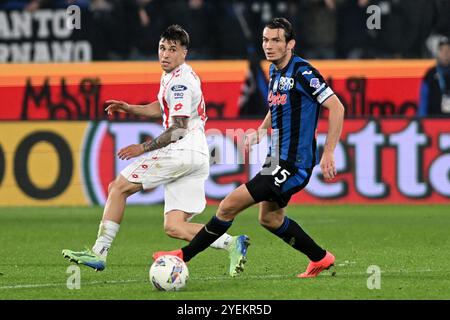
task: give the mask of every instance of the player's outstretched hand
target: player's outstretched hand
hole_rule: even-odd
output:
[[[246,152],[250,150],[250,147],[258,142],[257,132],[252,132],[254,133],[246,134],[244,137],[244,147]]]
[[[258,144],[261,140],[267,133],[266,130],[262,129],[258,129],[257,131],[246,134],[245,133],[244,140],[244,145],[245,151],[249,151],[251,146],[255,144]]]
[[[115,112],[120,112],[125,113],[129,112],[130,108],[130,105],[127,103],[123,101],[113,100],[107,100],[106,103],[109,104],[105,109],[108,115],[112,115]]]
[[[323,175],[325,179],[329,180],[334,178],[336,176],[337,172],[335,164],[335,161],[333,152],[328,152],[324,151],[322,158],[320,162],[320,167]]]
[[[122,160],[127,160],[132,158],[137,157],[141,155],[145,152],[142,144],[133,144],[121,149],[120,149],[118,153],[118,157]]]

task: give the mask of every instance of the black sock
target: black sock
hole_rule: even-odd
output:
[[[275,230],[267,229],[282,239],[287,243],[297,250],[298,250],[308,256],[311,261],[318,261],[325,257],[326,251],[316,244],[313,239],[308,236],[305,232],[297,223],[286,216],[282,224],[279,228]]]
[[[196,255],[207,248],[215,241],[223,235],[229,228],[232,224],[232,221],[224,221],[219,219],[214,215],[209,222],[203,227],[191,241],[188,245],[182,248],[181,249],[183,253],[183,260],[186,262],[192,259]]]

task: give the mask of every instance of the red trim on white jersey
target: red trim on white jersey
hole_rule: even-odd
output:
[[[166,115],[166,121],[165,119],[164,125],[166,129],[168,128],[169,114],[169,107],[167,102],[165,98],[165,94],[170,83],[175,76],[176,72],[181,70],[181,68],[172,74],[172,76],[167,83],[167,84],[164,85],[162,96],[164,111],[165,117]]]
[[[164,123],[164,127],[167,129],[168,128],[169,114],[169,107],[167,102],[164,96],[164,94],[162,98],[163,100],[164,113],[166,118]]]
[[[203,122],[206,122],[207,117],[206,115],[204,99],[203,94],[202,97],[198,106],[197,109],[198,114]]]

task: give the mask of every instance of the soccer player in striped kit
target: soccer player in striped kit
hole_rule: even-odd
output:
[[[220,204],[216,214],[194,238],[188,245],[178,250],[154,253],[154,259],[163,254],[174,254],[187,262],[228,230],[237,214],[256,203],[260,203],[259,221],[262,226],[308,257],[310,261],[305,272],[297,276],[302,278],[315,277],[334,264],[335,258],[332,253],[323,249],[293,220],[286,216],[284,210],[292,195],[303,189],[309,181],[313,168],[319,161],[315,134],[321,105],[329,110],[327,137],[320,163],[321,170],[325,179],[332,179],[337,175],[334,157],[334,151],[342,130],[344,114],[344,108],[332,90],[326,83],[320,73],[305,60],[292,53],[295,46],[294,33],[291,24],[285,18],[275,18],[263,29],[262,46],[267,60],[271,62],[268,100],[270,109],[264,120],[256,132],[246,137],[247,148],[259,142],[269,129],[272,129],[272,141],[267,159],[261,171],[252,179],[231,192]]]

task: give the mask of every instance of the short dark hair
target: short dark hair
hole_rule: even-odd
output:
[[[176,42],[178,41],[181,45],[186,47],[187,49],[189,46],[189,35],[180,25],[174,24],[175,25],[171,25],[161,34],[160,39],[163,39]]]
[[[439,48],[445,45],[450,45],[450,39],[448,37],[444,36],[443,36],[439,39],[438,46]]]
[[[290,42],[289,41],[294,39],[295,35],[294,30],[291,24],[287,19],[283,18],[275,18],[264,26],[270,29],[283,29],[285,34],[286,42]]]

